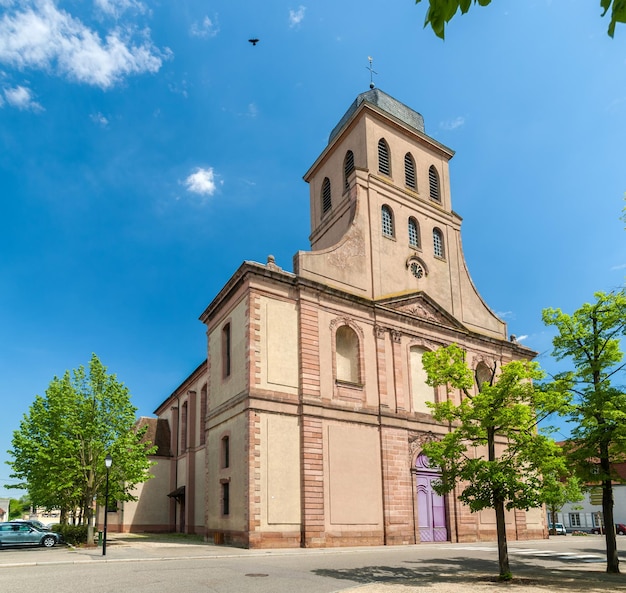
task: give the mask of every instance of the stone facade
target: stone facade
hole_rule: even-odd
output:
[[[169,490],[152,503],[162,505],[169,491],[169,528],[203,533],[211,540],[249,547],[312,547],[419,543],[423,541],[478,541],[495,539],[495,518],[492,512],[470,513],[453,495],[438,497],[431,488],[438,475],[421,453],[422,444],[448,430],[431,418],[426,402],[459,395],[427,387],[421,360],[422,353],[455,342],[467,351],[469,364],[491,366],[533,357],[535,353],[507,337],[506,326],[487,306],[472,283],[463,256],[460,237],[461,219],[452,209],[448,163],[454,152],[425,134],[422,116],[376,88],[360,95],[332,132],[328,145],[304,177],[310,187],[311,251],[295,254],[292,273],[281,269],[270,255],[266,264],[244,262],[200,316],[208,332],[208,359],[157,411],[158,418],[168,420],[172,433]],[[507,514],[509,539],[542,538],[547,532],[542,510]],[[183,426],[179,411],[186,401],[189,409]]]

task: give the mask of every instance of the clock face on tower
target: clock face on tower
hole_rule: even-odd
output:
[[[413,261],[410,265],[410,270],[411,272],[415,278],[420,279],[424,276],[424,270],[421,265],[417,262]]]

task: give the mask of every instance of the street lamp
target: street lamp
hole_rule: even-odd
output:
[[[107,531],[108,506],[109,486],[109,470],[112,464],[112,458],[110,454],[107,454],[105,458],[106,475],[105,498],[104,520],[103,535],[103,541],[102,556],[106,555]]]

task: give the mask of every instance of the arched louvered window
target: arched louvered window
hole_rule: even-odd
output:
[[[408,228],[409,244],[411,247],[418,248],[420,247],[420,243],[419,230],[418,224],[416,218],[410,217],[408,221]]]
[[[380,139],[378,143],[378,149],[379,171],[382,174],[389,176],[391,175],[391,169],[389,148],[387,143],[384,139]]]
[[[417,190],[416,183],[415,162],[411,154],[407,152],[404,159],[405,167],[405,184],[409,189]]]
[[[430,197],[431,199],[439,202],[441,201],[440,190],[439,176],[434,166],[430,166],[429,171],[429,183]]]
[[[346,154],[344,162],[344,188],[346,191],[349,187],[348,179],[350,175],[355,169],[354,162],[354,154],[350,149]]]
[[[390,237],[394,237],[394,231],[393,214],[391,210],[388,206],[384,205],[381,210],[382,224],[382,232],[384,236]]]
[[[433,231],[433,249],[435,257],[445,258],[445,253],[443,235],[440,229],[436,228]]]
[[[332,207],[331,188],[330,180],[326,177],[323,182],[322,187],[322,214],[326,214]]]

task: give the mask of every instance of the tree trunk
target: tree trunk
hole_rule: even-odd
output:
[[[89,545],[93,544],[94,540],[94,522],[92,517],[93,513],[91,508],[88,508],[85,516],[86,520],[87,528],[87,541]]]
[[[504,502],[498,499],[494,504],[496,519],[497,536],[498,544],[499,576],[500,580],[509,580],[513,577],[510,568],[508,554],[508,547],[506,535],[505,513]]]
[[[606,573],[620,573],[619,566],[619,561],[616,542],[616,536],[613,511],[613,505],[612,484],[610,479],[604,481],[603,486],[603,499],[602,503],[605,529],[607,564]]]
[[[496,524],[498,545],[499,575],[500,580],[510,580],[512,576],[509,565],[508,550],[506,535],[504,500],[497,492],[494,492],[494,507],[496,518]],[[495,449],[495,430],[491,426],[487,431],[487,442],[489,461],[493,462],[496,458]]]

